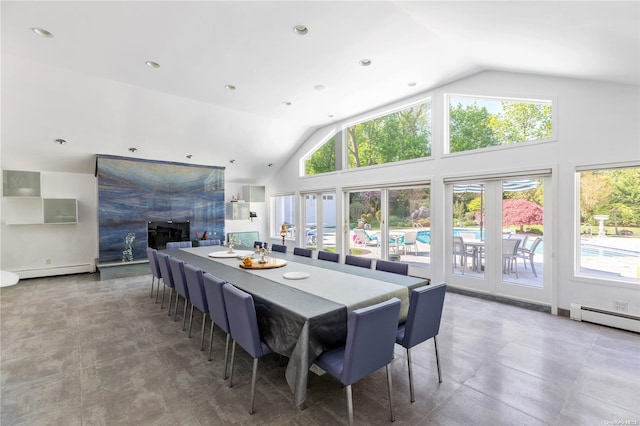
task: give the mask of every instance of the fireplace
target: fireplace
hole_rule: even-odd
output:
[[[148,246],[159,250],[166,249],[166,242],[183,241],[190,241],[190,221],[173,221],[148,221]]]

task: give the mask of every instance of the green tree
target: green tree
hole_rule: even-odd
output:
[[[305,162],[305,176],[313,175],[327,172],[336,171],[335,136],[334,136],[330,139],[313,153]]]
[[[474,102],[466,107],[460,104],[450,107],[450,153],[459,152],[500,145],[490,125],[491,121],[491,116],[485,107],[478,107],[477,103]]]
[[[612,212],[614,208],[617,208],[618,219],[622,225],[640,225],[640,168],[613,169],[610,173],[609,181],[612,185],[612,189],[609,197],[607,201],[603,206],[605,210],[604,214],[610,214],[610,220],[613,220]]]
[[[515,102],[501,102],[503,114],[492,116],[490,125],[494,134],[502,144],[508,144],[532,140],[542,139],[551,137],[552,131],[551,121],[552,115],[552,109],[551,105],[545,104],[521,103]]]

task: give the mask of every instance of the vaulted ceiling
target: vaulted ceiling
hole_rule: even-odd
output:
[[[498,70],[640,85],[640,11],[639,2],[535,2],[257,1],[18,2],[2,1],[2,167],[91,173],[96,153],[200,164],[227,166],[227,180],[256,183],[275,171],[307,137],[320,127],[485,70]],[[50,31],[52,38],[34,34],[33,27]],[[307,27],[303,36],[293,30],[298,24]],[[148,67],[146,60],[159,64],[159,68]],[[54,139],[65,139],[66,145],[55,144]]]

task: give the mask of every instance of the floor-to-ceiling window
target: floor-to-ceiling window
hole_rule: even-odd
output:
[[[576,224],[577,230],[577,273],[599,279],[640,283],[640,167],[599,168],[586,168],[577,172],[579,184],[579,218]]]

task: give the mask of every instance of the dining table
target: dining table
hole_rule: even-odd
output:
[[[485,246],[485,241],[481,240],[470,240],[472,239],[466,240],[464,240],[465,249],[468,247],[472,249],[474,264],[476,272],[482,272],[482,252]]]
[[[379,303],[394,297],[401,299],[400,323],[405,321],[408,310],[410,290],[429,284],[429,279],[407,276],[293,255],[292,253],[268,253],[266,259],[276,260],[283,266],[270,268],[246,269],[241,266],[243,256],[253,256],[256,260],[261,256],[248,248],[234,248],[234,257],[226,246],[210,246],[165,250],[164,252],[215,276],[252,295],[254,299],[261,338],[276,353],[288,358],[285,377],[293,396],[294,407],[304,407],[309,372],[314,360],[324,351],[344,345],[346,341],[348,314],[353,310]]]

